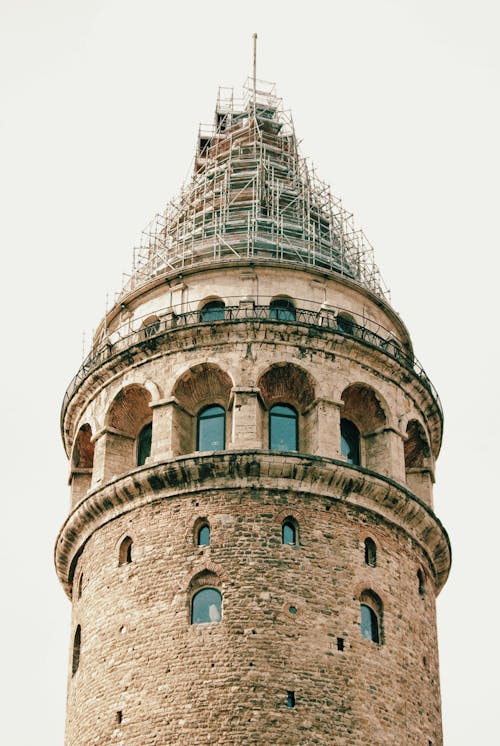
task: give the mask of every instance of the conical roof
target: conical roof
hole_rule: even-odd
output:
[[[387,293],[373,259],[373,250],[362,232],[355,228],[351,214],[344,210],[340,199],[333,196],[328,185],[319,180],[306,160],[300,155],[291,115],[283,109],[281,100],[276,96],[274,84],[249,79],[243,88],[243,98],[235,99],[233,89],[220,88],[213,125],[200,127],[193,174],[177,199],[170,202],[164,212],[157,215],[145,231],[143,243],[136,251],[133,272],[122,292],[127,293],[161,274],[200,264],[253,260],[291,263],[329,270],[355,280],[377,295],[387,298]]]

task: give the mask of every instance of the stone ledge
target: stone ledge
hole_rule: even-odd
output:
[[[207,490],[248,488],[275,489],[324,497],[375,513],[388,522],[404,530],[425,552],[433,570],[438,593],[447,579],[451,563],[451,546],[446,531],[431,509],[405,487],[391,479],[364,468],[351,466],[342,461],[316,456],[257,450],[241,450],[188,455],[138,468],[90,492],[75,506],[63,525],[56,541],[55,552],[56,570],[67,594],[71,595],[72,576],[75,562],[85,543],[98,528],[122,514],[158,500]]]

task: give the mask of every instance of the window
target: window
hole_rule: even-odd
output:
[[[291,518],[287,518],[282,525],[282,543],[295,545],[297,542],[297,530],[296,523]]]
[[[200,321],[205,322],[211,322],[225,319],[225,305],[223,301],[218,300],[214,300],[209,302],[204,305],[200,311]]]
[[[270,306],[270,318],[285,321],[292,321],[296,319],[296,311],[294,306],[290,300],[282,298],[283,299],[276,299],[271,301]]]
[[[191,619],[191,624],[208,623],[217,623],[221,621],[222,615],[222,594],[216,588],[203,588],[194,595],[192,600]]]
[[[295,695],[294,691],[287,691],[287,708],[294,708],[295,706]]]
[[[291,406],[283,404],[277,404],[270,408],[270,418],[269,437],[270,449],[284,451],[298,451],[298,417],[296,412]]]
[[[119,565],[128,564],[132,562],[132,546],[133,542],[131,538],[128,536],[121,541],[119,549]]]
[[[152,421],[142,428],[139,434],[137,444],[137,465],[141,466],[145,464],[151,453],[152,435]]]
[[[79,577],[78,584],[78,588],[77,595],[78,599],[80,599],[82,595],[83,585],[83,572],[81,572]]]
[[[366,589],[360,595],[360,622],[361,633],[364,638],[378,644],[382,643],[382,623],[383,609],[381,600],[372,590]]]
[[[372,567],[376,567],[376,545],[374,541],[370,538],[366,538],[364,542],[365,558],[365,564],[366,564]]]
[[[360,607],[361,611],[361,632],[363,637],[376,643],[379,643],[379,637],[378,620],[376,615],[372,608],[366,604],[362,603]]]
[[[157,316],[152,316],[145,320],[143,327],[143,333],[145,338],[149,338],[155,335],[159,331],[160,327],[160,321]]]
[[[424,575],[421,569],[419,569],[417,573],[418,585],[418,591],[420,596],[423,597],[425,594],[425,580]]]
[[[202,410],[198,416],[197,445],[197,451],[203,451],[222,450],[225,446],[225,411],[220,405],[210,405]]]
[[[346,419],[341,419],[340,425],[341,435],[341,455],[346,459],[347,463],[354,465],[360,465],[360,434],[358,429],[354,423]]]
[[[81,638],[81,627],[82,626],[78,625],[75,632],[73,647],[72,662],[72,675],[74,675],[78,669],[80,660]]]
[[[337,318],[337,326],[340,331],[345,334],[352,335],[354,334],[355,327],[355,323],[353,319],[349,316],[345,314],[340,314]]]
[[[201,525],[197,533],[197,542],[198,546],[210,546],[210,526],[206,523]]]

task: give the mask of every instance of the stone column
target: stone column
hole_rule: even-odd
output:
[[[365,464],[367,468],[372,469],[392,478],[397,481],[404,484],[405,480],[403,436],[399,431],[391,427],[383,427],[364,435],[363,439],[365,452]]]
[[[232,430],[230,442],[231,449],[263,448],[263,430],[262,426],[263,412],[263,405],[261,401],[260,389],[257,387],[234,387],[231,391],[233,416],[232,421]]]
[[[92,481],[92,487],[103,483],[132,469],[136,463],[135,442],[135,437],[111,427],[106,427],[96,433],[93,439],[95,443],[93,476]]]
[[[299,449],[314,454],[336,459],[341,458],[340,451],[340,427],[341,409],[344,403],[324,398],[316,398],[303,413],[302,443],[299,443]]]

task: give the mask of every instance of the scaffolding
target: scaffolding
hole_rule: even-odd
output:
[[[245,82],[242,99],[236,99],[232,88],[219,88],[213,125],[200,125],[193,174],[177,199],[170,202],[163,213],[157,214],[143,233],[141,245],[135,249],[132,273],[126,280],[119,298],[160,275],[199,264],[243,260],[271,260],[330,270],[359,282],[378,296],[389,297],[373,257],[373,249],[362,231],[356,228],[351,214],[343,208],[341,200],[332,194],[329,186],[319,179],[299,151],[291,114],[283,109],[282,101],[276,95],[274,84],[250,78]]]

